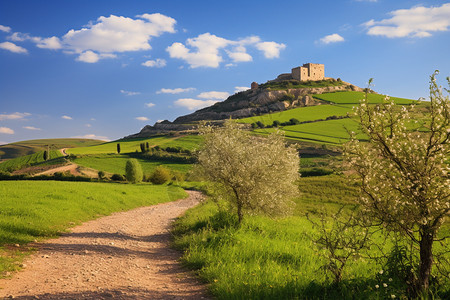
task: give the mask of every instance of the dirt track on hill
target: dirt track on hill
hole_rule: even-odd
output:
[[[68,233],[57,239],[48,240],[44,243],[33,245],[40,250],[24,262],[24,269],[14,275],[12,279],[0,279],[0,297],[8,297],[16,299],[208,299],[206,288],[177,262],[181,254],[169,247],[171,237],[169,231],[172,221],[188,209],[201,202],[202,196],[199,192],[189,192],[189,197],[178,201],[140,208],[131,211],[118,213],[82,224],[74,228]]]

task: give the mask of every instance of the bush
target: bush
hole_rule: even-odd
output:
[[[172,171],[172,180],[178,182],[184,182],[185,178],[185,177],[184,173],[183,173],[179,171]]]
[[[98,172],[98,178],[101,180],[105,179],[106,174],[105,173],[105,172],[101,170],[99,171]]]
[[[163,184],[170,180],[171,180],[172,176],[171,171],[165,167],[160,165],[160,166],[157,167],[150,176],[149,180],[154,184]]]
[[[128,159],[126,163],[125,171],[126,175],[126,179],[131,183],[137,183],[142,182],[143,177],[143,173],[142,168],[138,161],[135,159]]]
[[[281,124],[281,122],[277,120],[274,120],[272,126],[275,127],[279,127]]]
[[[114,174],[111,176],[111,180],[116,181],[125,181],[125,177],[123,175],[119,174]]]

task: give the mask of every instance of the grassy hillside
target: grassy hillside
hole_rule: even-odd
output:
[[[51,150],[48,161],[44,161],[44,150],[36,153],[15,158],[0,163],[0,171],[11,172],[27,167],[45,163],[47,164],[60,163],[57,159],[63,156],[59,150]]]
[[[74,225],[79,223],[118,211],[122,211],[141,206],[152,205],[158,203],[171,201],[187,196],[181,188],[170,186],[158,186],[146,184],[133,185],[129,184],[99,183],[40,181],[0,181],[0,195],[2,195],[2,201],[0,213],[0,277],[4,271],[10,271],[17,268],[17,261],[21,255],[20,251],[14,252],[5,247],[6,244],[18,244],[22,245],[37,239],[52,237]]]
[[[193,150],[198,144],[201,138],[198,136],[192,135],[194,136],[177,136],[173,137],[169,136],[158,136],[147,138],[134,139],[104,143],[99,145],[93,146],[73,148],[67,150],[67,153],[72,154],[78,155],[89,154],[112,154],[117,153],[117,144],[120,143],[121,153],[131,153],[136,151],[140,152],[140,144],[148,142],[150,147],[153,147],[157,145],[163,147],[180,147],[189,150]]]
[[[332,93],[328,93],[316,95],[313,95],[313,97],[322,100],[338,104],[358,104],[360,100],[364,98],[365,93],[361,92],[336,92]],[[374,94],[369,93],[368,96],[369,103],[375,104],[384,102],[383,101],[386,95]],[[390,97],[394,102],[398,104],[405,105],[411,104],[416,102],[416,100],[394,97]]]
[[[12,143],[4,145],[0,145],[0,159],[9,159],[32,154],[40,151],[47,150],[47,146],[50,146],[51,149],[56,149],[88,146],[97,145],[104,142],[99,140],[85,139],[70,139],[46,139],[30,140]]]

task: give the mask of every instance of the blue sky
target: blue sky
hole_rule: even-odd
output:
[[[144,126],[165,119],[171,120],[223,99],[237,91],[248,87],[252,81],[263,83],[292,68],[309,62],[325,64],[325,76],[343,79],[364,88],[369,78],[374,77],[376,91],[389,95],[416,99],[427,96],[429,75],[437,68],[441,71],[441,85],[450,73],[450,1],[365,0],[319,1],[148,1],[130,0],[62,1],[50,0],[42,1],[0,0],[0,143],[41,138],[82,137],[112,140],[137,132]]]

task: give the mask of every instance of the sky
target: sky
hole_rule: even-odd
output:
[[[140,131],[145,125],[168,119],[172,121],[178,117],[223,100],[238,91],[248,89],[253,81],[263,83],[306,63],[320,63],[325,65],[325,76],[341,79],[364,88],[370,78],[374,78],[373,90],[387,95],[415,99],[428,96],[429,76],[436,70],[440,70],[439,80],[442,86],[450,72],[450,1],[366,0],[206,1],[98,0],[94,1],[76,0],[0,0],[0,144],[32,139],[77,137],[115,140]]]

